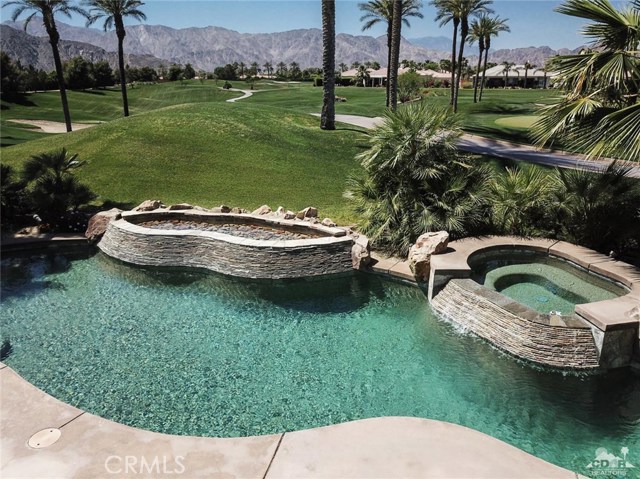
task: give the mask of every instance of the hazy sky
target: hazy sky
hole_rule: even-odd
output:
[[[177,28],[192,27],[219,26],[245,33],[274,32],[303,28],[321,28],[321,0],[147,0],[143,8],[147,16],[147,24],[159,24]],[[495,48],[509,48],[547,45],[553,48],[564,47],[575,48],[587,42],[578,33],[584,21],[556,13],[552,10],[562,2],[555,1],[507,0],[494,0],[494,11],[502,17],[508,18],[512,33],[504,33],[491,45]],[[383,25],[362,33],[358,0],[336,0],[336,29],[337,33],[363,34],[377,36],[385,33]],[[403,36],[410,38],[426,36],[451,36],[450,25],[440,29],[434,21],[435,10],[424,1],[423,13],[424,19],[411,19],[411,28],[403,28]],[[80,25],[84,23],[79,17],[70,21],[60,18],[65,22]],[[9,9],[2,9],[3,20],[7,19]]]

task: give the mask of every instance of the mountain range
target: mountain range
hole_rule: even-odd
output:
[[[127,53],[127,62],[132,66],[153,66],[190,63],[197,69],[212,71],[215,67],[234,62],[257,63],[262,66],[266,61],[273,64],[297,62],[302,68],[321,65],[322,51],[322,32],[318,29],[302,29],[275,33],[253,34],[241,33],[220,27],[189,28],[177,29],[159,25],[140,25],[127,26],[124,48]],[[4,22],[0,34],[0,49],[27,65],[32,65],[48,70],[53,69],[53,62],[46,32],[40,19],[34,18],[28,26],[26,33],[22,31],[22,22]],[[62,22],[57,22],[61,40],[61,54],[64,59],[79,55],[91,58],[95,61],[105,59],[116,65],[117,38],[114,32],[68,25]],[[387,51],[386,36],[374,37],[361,35],[337,34],[336,39],[336,62],[350,64],[354,62],[376,61],[386,67]],[[424,37],[410,41],[403,39],[401,46],[401,59],[424,60],[438,60],[449,57],[449,40],[445,37]],[[495,62],[510,61],[521,64],[526,61],[540,65],[551,55],[567,53],[571,50],[555,51],[548,47],[532,47],[509,50],[497,50],[490,54],[490,60]],[[474,62],[475,47],[468,47],[468,60]]]

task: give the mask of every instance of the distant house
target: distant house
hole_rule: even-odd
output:
[[[524,65],[514,65],[505,75],[505,69],[503,65],[498,65],[487,70],[485,75],[486,87],[492,88],[505,87],[505,81],[507,87],[519,88],[525,88],[524,82],[525,80],[525,69]],[[527,73],[527,88],[546,88],[552,85],[554,77],[557,76],[557,72],[551,72],[536,68],[530,68]],[[472,79],[475,83],[477,75],[473,75]]]
[[[387,68],[381,68],[377,70],[368,69],[369,79],[366,86],[386,86]],[[437,72],[433,70],[415,70],[416,73],[424,77],[430,77],[445,81],[451,79],[451,73],[445,72]],[[356,78],[358,74],[358,69],[352,69],[341,73],[341,78]],[[398,75],[412,71],[408,68],[398,68]]]

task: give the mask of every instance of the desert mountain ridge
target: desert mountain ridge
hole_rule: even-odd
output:
[[[320,29],[301,29],[275,33],[249,34],[214,26],[176,29],[160,25],[137,24],[128,26],[124,48],[131,66],[153,66],[190,63],[197,69],[212,71],[215,67],[234,62],[257,63],[261,66],[268,61],[273,64],[297,62],[302,68],[322,65],[322,33]],[[0,42],[0,48],[24,64],[45,68],[53,65],[51,54],[44,46],[48,46],[46,30],[38,18],[34,18],[22,36],[22,22],[4,22]],[[108,55],[118,50],[115,32],[69,25],[59,21],[57,25],[62,41],[63,56],[83,55],[98,59],[110,59]],[[385,67],[387,62],[387,47],[386,36],[375,37],[362,35],[337,34],[336,39],[336,62],[349,65],[355,62],[376,61]],[[554,50],[547,46],[490,51],[490,61],[496,62],[509,61],[521,64],[527,61],[540,65],[550,56],[571,53],[569,49]],[[430,44],[428,36],[415,40],[420,46],[404,38],[401,45],[401,59],[410,59],[418,61],[446,59],[451,54],[448,50],[429,48],[421,45],[445,45],[445,37],[435,37]],[[470,63],[477,60],[476,46],[469,46],[466,50]],[[8,27],[19,32],[9,32]],[[32,41],[29,37],[38,37]]]

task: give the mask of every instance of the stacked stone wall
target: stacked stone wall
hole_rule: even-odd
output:
[[[260,241],[235,238],[223,239],[224,235],[208,234],[204,232],[166,232],[159,230],[149,230],[122,220],[118,220],[110,223],[104,236],[97,246],[107,255],[129,263],[148,266],[194,267],[245,278],[277,279],[309,277],[353,271],[351,253],[353,241],[349,236],[317,238],[305,240],[279,241]]]
[[[433,298],[431,304],[436,312],[514,356],[536,363],[559,368],[583,369],[599,367],[599,353],[589,326],[558,326],[547,324],[536,314],[514,314],[490,299],[491,292],[469,279],[451,279],[442,291]]]

